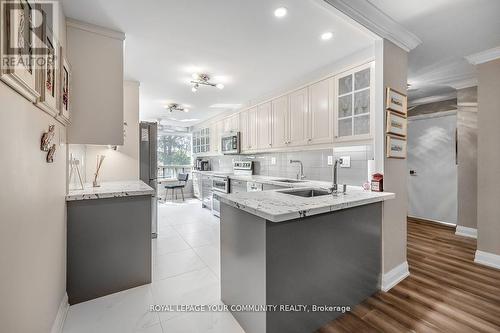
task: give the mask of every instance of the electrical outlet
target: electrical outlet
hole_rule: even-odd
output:
[[[328,165],[331,166],[333,165],[333,156],[328,156]]]
[[[271,165],[276,165],[276,157],[271,157]]]
[[[350,162],[350,156],[344,156],[340,158],[340,167],[343,168],[349,168],[351,167]]]

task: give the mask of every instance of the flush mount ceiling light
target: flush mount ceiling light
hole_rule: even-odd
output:
[[[189,112],[189,109],[183,107],[178,104],[174,103],[172,103],[165,107],[171,113],[175,111],[186,112],[186,113]]]
[[[285,17],[287,14],[287,8],[283,7],[278,7],[280,8],[277,8],[274,12],[275,17],[280,18]]]
[[[215,87],[221,90],[224,89],[224,85],[221,83],[214,83],[210,82],[210,77],[206,74],[194,74],[192,75],[193,79],[191,82],[192,86],[192,92],[197,92],[200,86],[206,86]]]
[[[326,32],[322,34],[321,37],[322,40],[329,40],[333,37],[333,33],[331,32]]]

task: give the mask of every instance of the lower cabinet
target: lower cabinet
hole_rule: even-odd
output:
[[[142,285],[151,283],[152,276],[151,257],[152,200],[157,200],[150,196],[135,196],[74,201],[67,201],[67,282],[66,287],[70,305],[79,303]]]
[[[202,191],[201,190],[202,197],[202,206],[205,208],[212,209],[212,177],[207,175],[203,175],[202,178],[202,187],[201,185]]]
[[[201,199],[201,188],[202,182],[201,175],[198,173],[194,172],[192,173],[193,185],[193,194],[195,198],[200,199]]]

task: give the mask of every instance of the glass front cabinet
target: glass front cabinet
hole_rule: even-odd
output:
[[[343,141],[364,140],[372,139],[374,121],[373,117],[374,97],[374,67],[373,63],[369,63],[338,75],[336,78],[336,97],[334,121],[335,131],[335,141],[339,142]]]

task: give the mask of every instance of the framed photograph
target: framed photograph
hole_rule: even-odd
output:
[[[387,134],[390,134],[400,136],[406,138],[407,134],[407,118],[395,112],[391,111],[387,111],[387,119],[386,130]]]
[[[40,75],[38,87],[38,91],[40,94],[40,98],[38,99],[37,106],[46,112],[55,117],[59,114],[59,93],[60,79],[59,75],[60,69],[59,61],[60,47],[58,46],[56,41],[49,26],[45,25],[43,33],[44,41],[46,48],[46,53],[43,55],[44,61],[40,70]]]
[[[21,0],[14,2],[2,2],[1,7],[2,23],[1,30],[2,44],[1,42],[0,79],[26,98],[32,102],[37,102],[40,95],[37,90],[38,78],[40,71],[36,69],[36,63],[34,60],[37,53],[41,48],[42,44],[39,37],[41,29],[36,27],[41,27],[43,18],[39,15],[33,15],[35,7],[33,1]]]
[[[407,157],[407,144],[406,139],[399,137],[391,135],[387,135],[386,138],[386,142],[387,146],[386,148],[387,154],[387,158],[391,158],[404,159]]]
[[[60,117],[64,122],[68,123],[70,122],[71,112],[72,95],[71,80],[72,75],[71,72],[71,67],[67,60],[63,55],[63,51],[61,47],[60,52],[61,57],[60,78],[61,85],[60,90]]]
[[[392,111],[399,113],[405,116],[407,115],[407,96],[389,87],[387,89],[387,94],[386,109]]]

